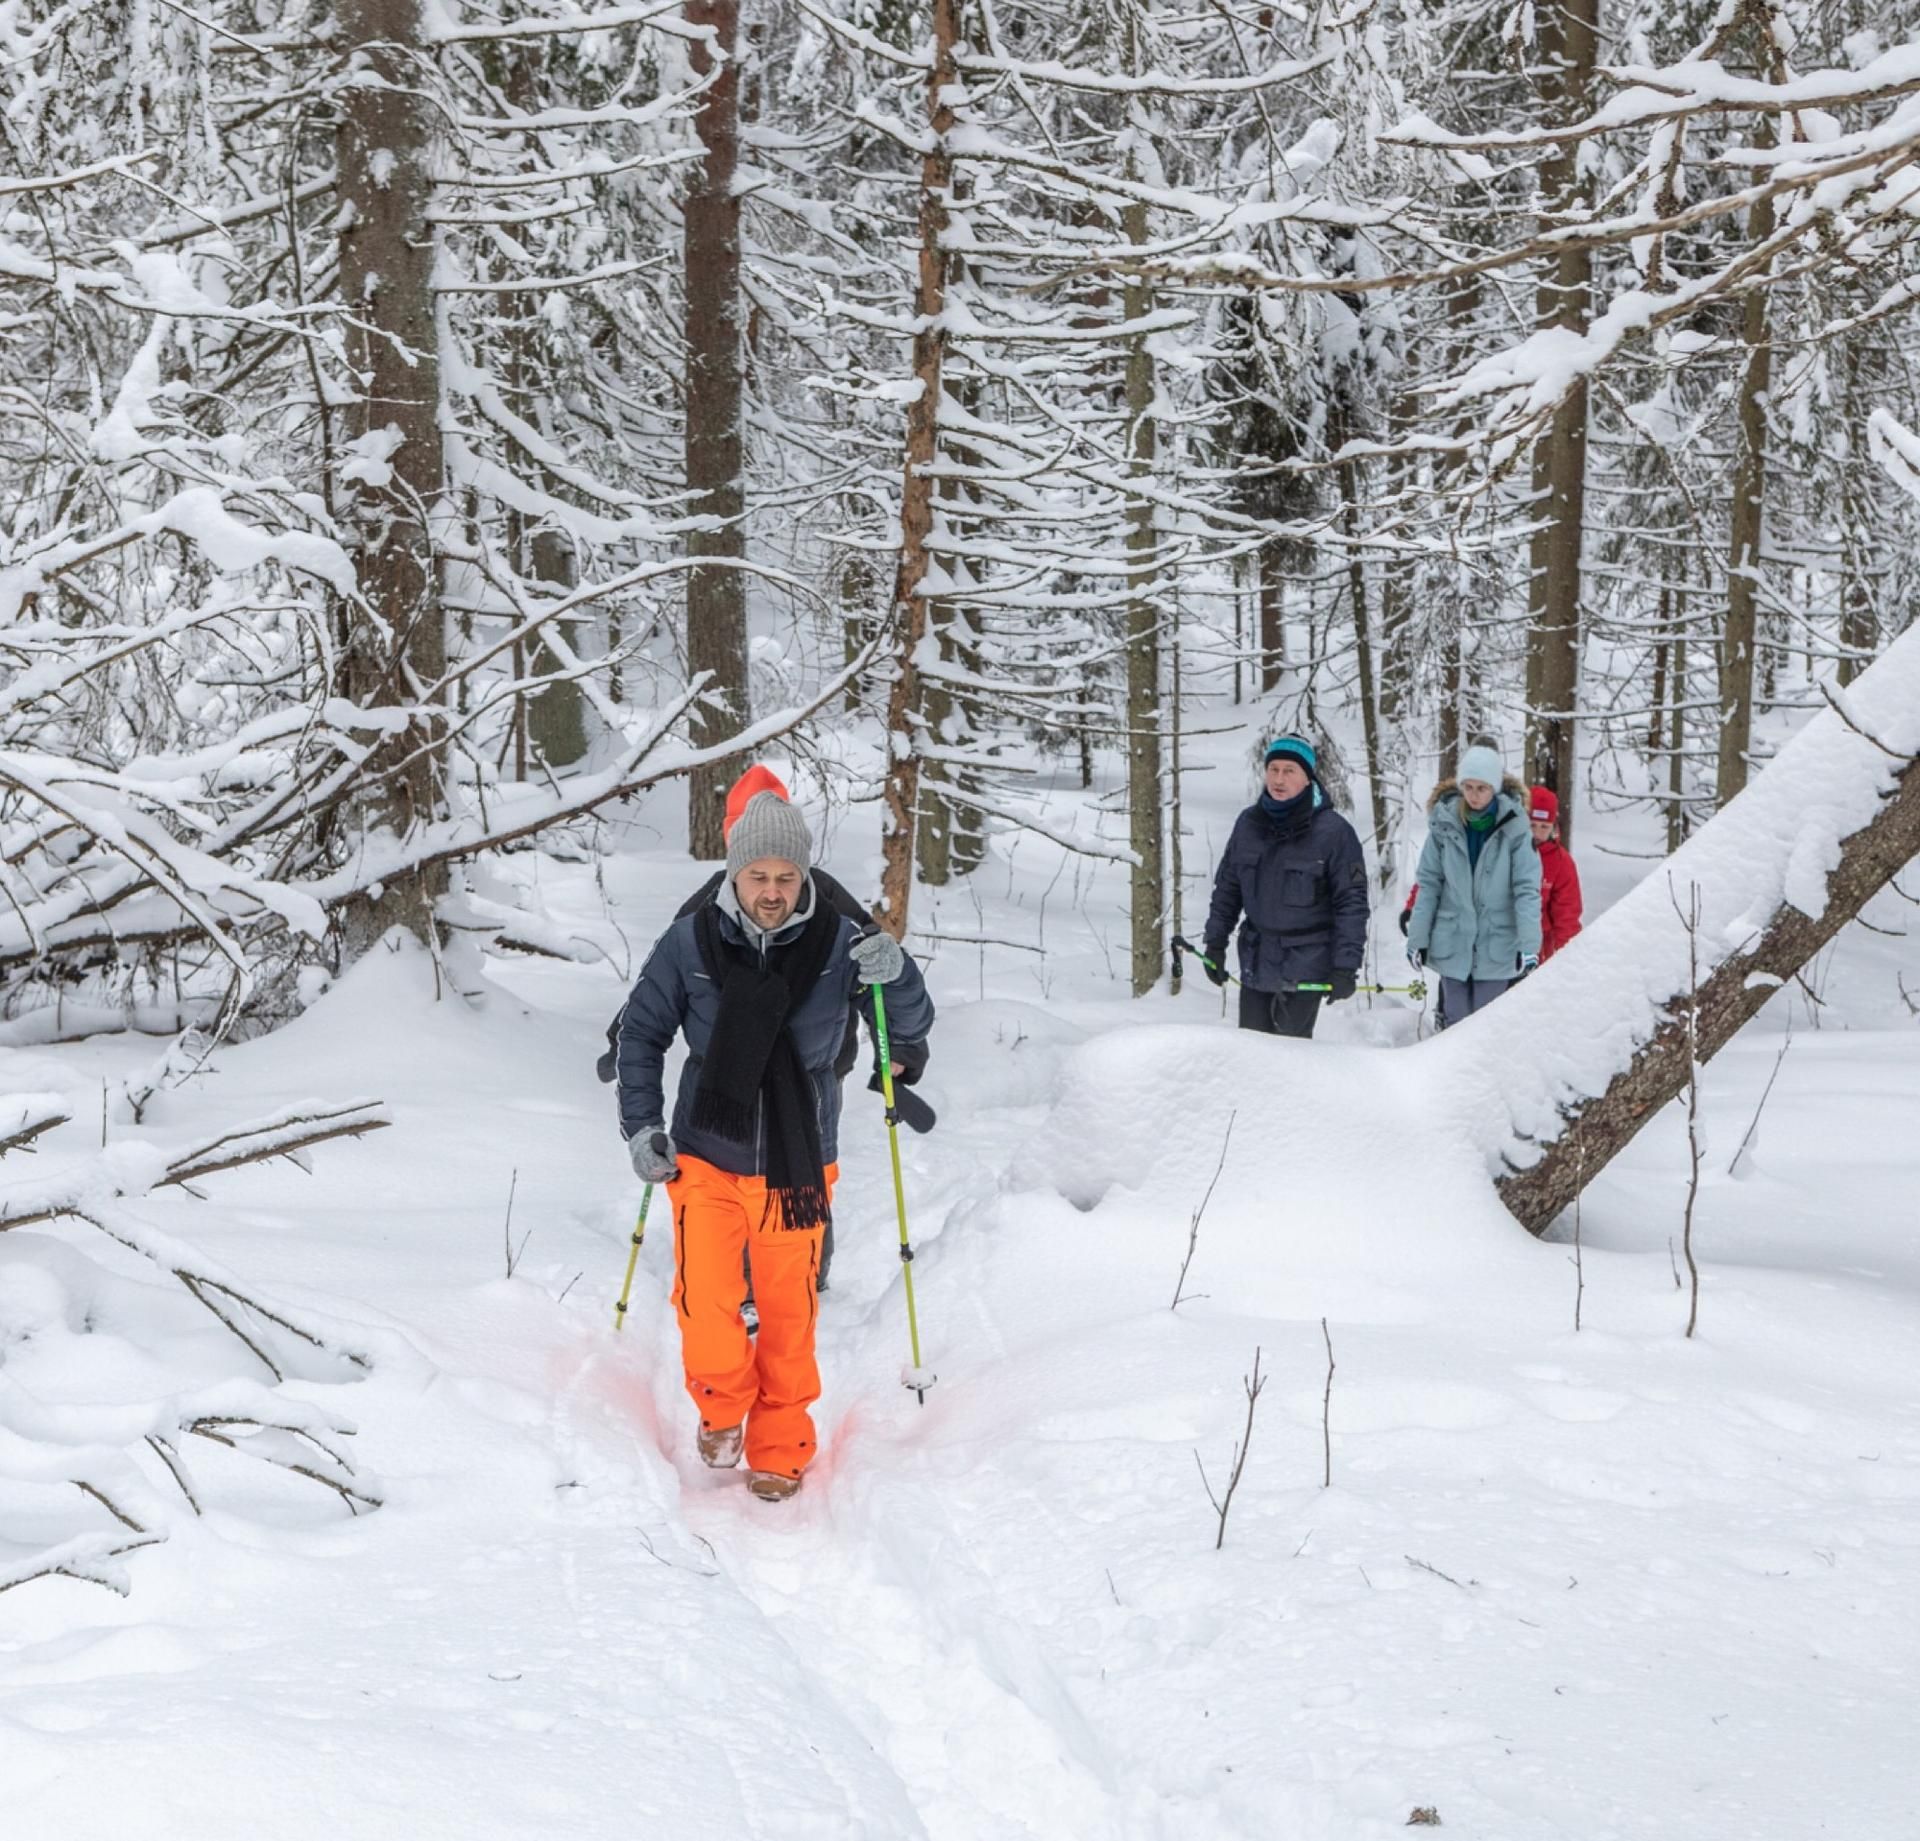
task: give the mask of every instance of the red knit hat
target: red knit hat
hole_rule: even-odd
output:
[[[1541,786],[1532,790],[1530,797],[1530,819],[1534,822],[1543,822],[1557,826],[1560,816],[1559,797],[1551,790]]]
[[[730,789],[726,800],[723,824],[723,841],[731,832],[734,825],[743,814],[749,801],[759,793],[772,792],[783,800],[791,798],[787,787],[769,768],[756,764],[740,776]]]

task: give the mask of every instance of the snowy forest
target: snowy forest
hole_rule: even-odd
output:
[[[1920,1420],[1910,1370],[1920,1311],[1920,635],[1920,5],[1841,0],[640,0],[0,0],[0,1763],[9,1838],[494,1835],[1360,1841],[1430,1822],[1495,1840],[1909,1833],[1904,1709],[1920,1659]],[[778,767],[828,867],[927,975],[937,1128],[889,1147],[879,1102],[848,1086],[834,1285],[820,1299],[822,1476],[779,1528],[692,1464],[673,1317],[673,1226],[641,1206],[594,1063],[656,936],[724,857],[727,791],[757,762]],[[1276,736],[1298,736],[1363,849],[1370,920],[1360,986],[1302,1043],[1248,1033],[1196,964],[1216,868]],[[1585,929],[1481,1015],[1448,1020],[1403,937],[1434,795],[1485,750],[1553,805],[1586,887]]]

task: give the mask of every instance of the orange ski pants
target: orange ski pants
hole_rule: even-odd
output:
[[[674,1220],[675,1268],[672,1301],[682,1338],[686,1388],[707,1430],[745,1425],[745,1457],[750,1468],[798,1477],[815,1455],[817,1444],[809,1408],[820,1396],[820,1379],[814,1351],[818,1277],[824,1229],[788,1230],[771,1214],[765,1177],[735,1175],[683,1152],[677,1180],[667,1185]],[[743,1249],[750,1264],[759,1322],[757,1337],[749,1336],[739,1314],[744,1297]],[[838,1176],[832,1163],[823,1172],[829,1195]]]

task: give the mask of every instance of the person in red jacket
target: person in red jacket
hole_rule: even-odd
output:
[[[1540,859],[1542,890],[1542,963],[1581,931],[1582,897],[1577,868],[1569,852],[1559,842],[1559,800],[1551,789],[1535,788],[1528,801],[1531,831]]]

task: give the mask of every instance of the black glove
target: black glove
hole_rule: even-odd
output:
[[[1224,942],[1217,944],[1209,942],[1206,946],[1203,961],[1203,970],[1210,983],[1217,988],[1223,988],[1229,981],[1230,975],[1225,966],[1225,956],[1226,948]]]
[[[891,1039],[891,1059],[901,1071],[893,1077],[898,1085],[911,1085],[917,1082],[927,1067],[930,1053],[927,1040],[907,1041]]]
[[[1402,908],[1397,919],[1399,929],[1404,937],[1408,935],[1412,910],[1410,905]]]
[[[1357,983],[1356,971],[1337,969],[1331,974],[1330,985],[1327,1002],[1339,1002],[1350,998],[1355,994]]]
[[[906,1086],[903,1081],[896,1081],[894,1092],[894,1109],[899,1121],[913,1131],[923,1135],[932,1131],[937,1121],[937,1114],[928,1102]],[[868,1090],[878,1094],[885,1093],[877,1069],[869,1078]]]

